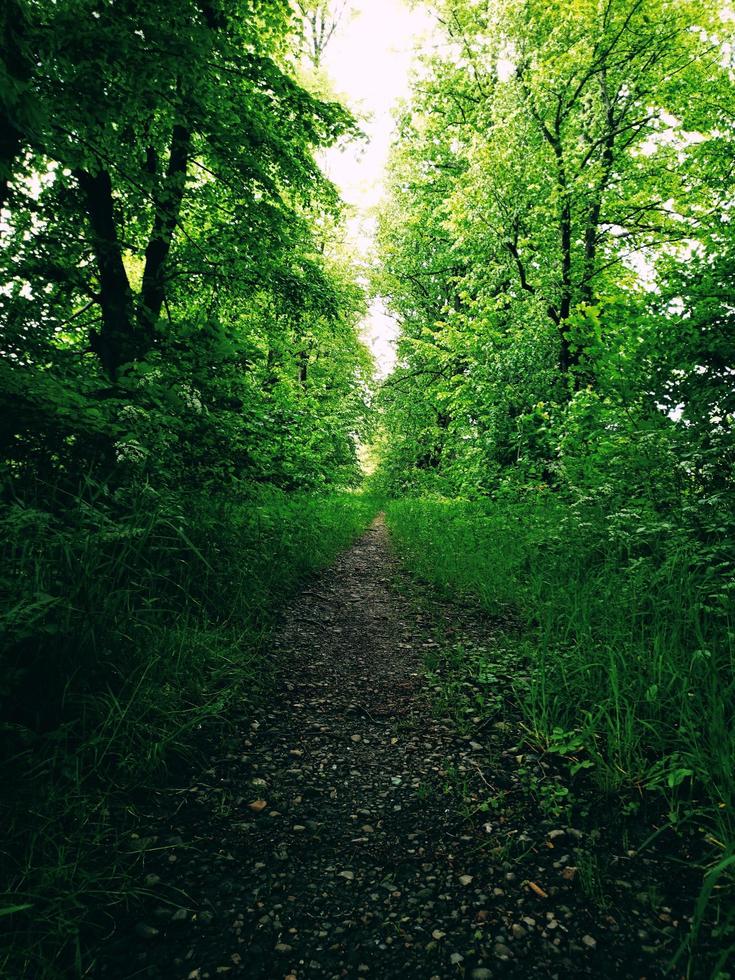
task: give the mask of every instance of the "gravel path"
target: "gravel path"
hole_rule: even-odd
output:
[[[553,783],[554,778],[536,757],[520,755],[519,730],[512,718],[488,723],[467,735],[433,713],[422,664],[441,636],[493,649],[493,625],[437,600],[417,604],[399,568],[380,517],[362,539],[290,604],[274,644],[286,665],[276,701],[242,718],[238,731],[193,782],[161,794],[160,813],[153,814],[151,836],[140,841],[148,899],[131,922],[118,921],[93,975],[106,978],[143,977],[201,980],[222,975],[252,978],[449,978],[614,976],[655,978],[679,926],[670,907],[662,919],[637,909],[624,855],[613,856],[608,878],[618,881],[612,896],[593,903],[594,881],[584,889],[586,834],[536,808],[518,782],[520,763]]]

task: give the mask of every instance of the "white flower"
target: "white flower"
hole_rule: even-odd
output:
[[[188,382],[179,386],[179,392],[187,407],[199,414],[203,409],[203,405],[201,399],[201,394],[199,390],[195,388]]]
[[[135,440],[130,439],[121,441],[115,444],[116,461],[119,463],[130,463],[137,464],[141,463],[146,459],[147,453],[145,449]]]

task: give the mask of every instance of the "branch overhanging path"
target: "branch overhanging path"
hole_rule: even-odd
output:
[[[424,659],[443,645],[482,649],[490,662],[507,628],[467,608],[430,597],[407,577],[392,549],[384,519],[380,515],[365,535],[288,605],[273,644],[281,675],[276,695],[254,711],[244,706],[226,743],[212,747],[212,759],[185,784],[169,788],[150,809],[150,836],[138,842],[143,856],[137,871],[147,897],[129,919],[119,918],[93,976],[204,979],[224,974],[251,978],[464,977],[485,980],[492,977],[659,976],[665,963],[647,953],[641,936],[661,925],[648,921],[628,898],[646,860],[635,870],[625,855],[609,855],[621,879],[619,900],[604,908],[591,906],[574,881],[590,845],[588,831],[561,825],[532,804],[519,777],[521,765],[552,784],[555,778],[547,760],[521,752],[522,733],[505,688],[509,664],[497,666],[494,693],[501,708],[496,722],[475,724],[470,735],[437,713]]]

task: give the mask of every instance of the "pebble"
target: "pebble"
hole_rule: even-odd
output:
[[[203,837],[192,852],[190,820],[169,828],[182,834],[170,842],[183,845],[178,867],[166,866],[166,852],[156,858],[168,888],[196,896],[206,876],[219,877],[219,893],[213,901],[217,922],[227,932],[221,958],[230,957],[233,975],[252,961],[253,976],[304,980],[305,975],[337,980],[342,976],[409,976],[477,980],[502,978],[516,966],[522,976],[570,977],[576,974],[564,956],[574,950],[583,972],[595,969],[597,940],[586,934],[565,948],[582,902],[564,882],[574,877],[582,832],[553,826],[563,819],[513,808],[517,784],[514,758],[523,748],[503,753],[504,732],[517,732],[515,726],[477,716],[473,732],[486,745],[465,734],[458,739],[452,721],[428,720],[415,696],[403,664],[396,670],[389,658],[402,629],[387,606],[370,607],[370,571],[359,568],[359,607],[370,611],[364,641],[346,628],[341,646],[324,639],[324,662],[300,636],[292,646],[307,668],[295,689],[252,737],[259,747],[242,757],[243,773],[214,763],[185,805],[212,818],[211,848]],[[169,909],[166,918],[147,911],[138,914],[161,925],[164,936],[151,947],[138,942],[130,954],[141,977],[153,956],[182,979],[216,938],[199,927],[212,914]],[[479,784],[478,753],[487,752],[487,776],[499,787],[491,809],[479,806],[471,819],[457,821],[460,786],[443,791],[444,781],[464,783],[479,801],[488,797]],[[565,898],[574,906],[547,913],[538,907],[543,885],[550,891],[548,905]],[[363,707],[381,718],[374,727],[365,720],[363,734],[348,732]],[[215,839],[221,828],[219,802],[227,824],[230,806],[237,835]],[[203,980],[228,968],[212,964],[191,970],[192,980]],[[636,930],[622,912],[620,929],[627,945],[636,942]],[[159,930],[142,921],[134,930],[141,939],[152,940]],[[615,963],[623,939],[604,935]],[[329,601],[340,620],[340,581]],[[398,859],[401,877],[387,877],[385,868]],[[302,907],[315,910],[313,921],[299,918]],[[151,890],[161,879],[152,873],[143,879]],[[522,757],[529,767],[538,767],[538,760],[529,752]],[[607,928],[593,912],[588,927]],[[359,865],[359,874],[343,866],[346,859]],[[367,758],[349,746],[366,745]],[[540,883],[534,896],[526,880]],[[191,926],[170,928],[169,919]],[[346,890],[334,877],[355,885]],[[150,908],[164,899],[153,894]],[[374,626],[374,614],[388,626]]]

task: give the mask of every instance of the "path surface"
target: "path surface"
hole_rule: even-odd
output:
[[[479,734],[460,736],[451,721],[434,718],[421,672],[426,651],[436,645],[437,629],[469,644],[492,641],[491,624],[473,621],[470,613],[437,602],[419,607],[394,581],[400,573],[380,517],[365,536],[290,604],[275,643],[288,663],[276,702],[243,720],[239,734],[195,781],[170,793],[168,810],[145,847],[150,900],[135,924],[118,924],[94,975],[107,978],[142,977],[200,980],[221,975],[254,978],[485,978],[496,977],[659,976],[649,956],[637,948],[650,934],[631,937],[614,913],[592,908],[578,886],[580,833],[532,811],[520,829],[504,811],[515,784],[517,730],[505,721],[488,725]],[[461,808],[457,787],[478,801],[491,800],[489,812]]]

